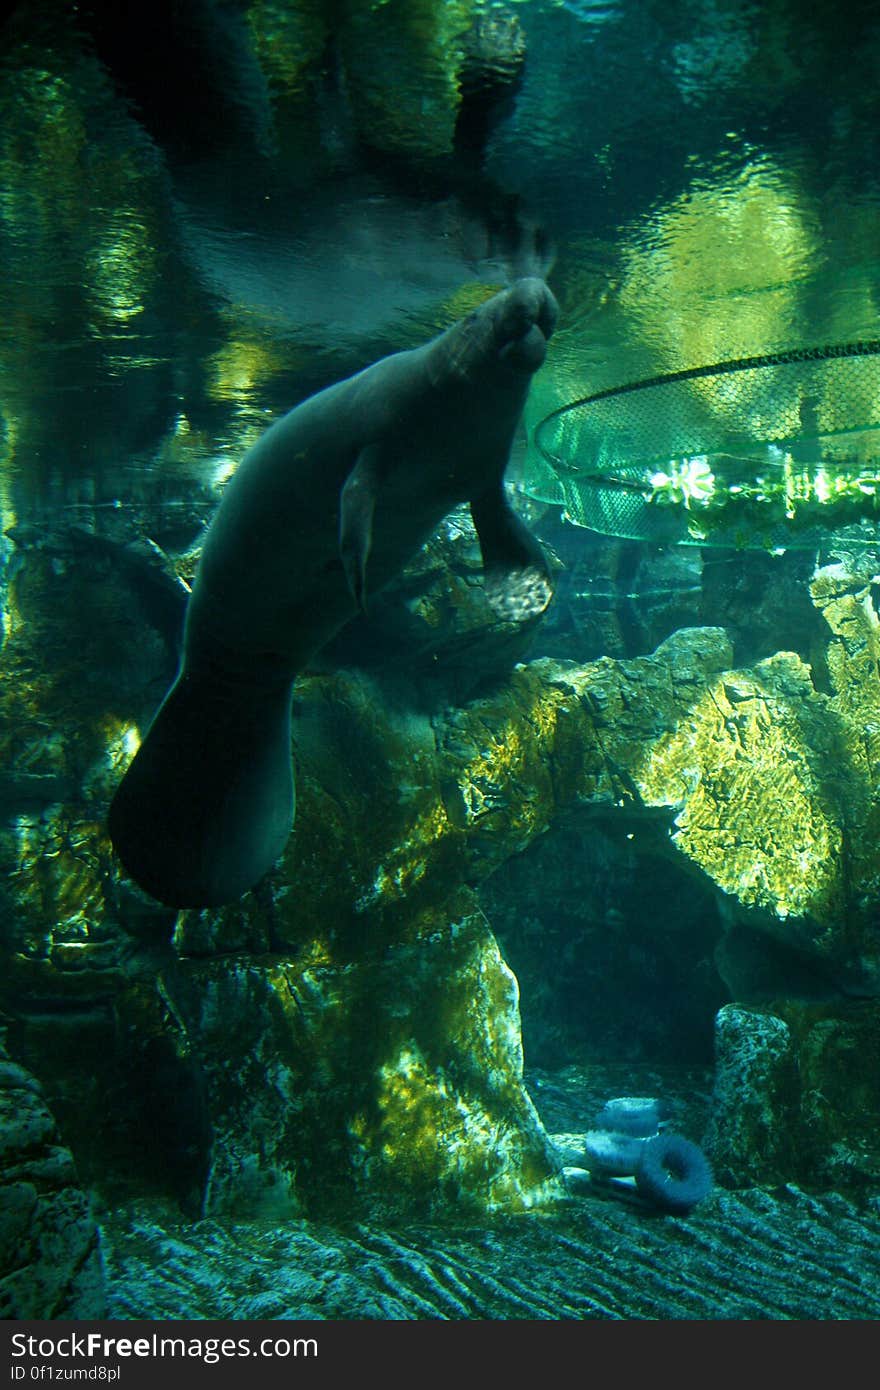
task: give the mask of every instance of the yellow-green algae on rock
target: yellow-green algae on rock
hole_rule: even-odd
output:
[[[876,988],[880,971],[873,921],[880,889],[877,733],[880,728],[880,683],[878,679],[878,622],[868,573],[861,577],[838,565],[817,570],[810,590],[830,629],[827,644],[810,669],[795,653],[778,653],[746,671],[721,671],[698,692],[686,714],[655,739],[645,740],[642,755],[630,767],[642,804],[675,809],[672,843],[741,908],[758,911],[763,929],[861,979],[861,988]]]
[[[670,792],[679,791],[672,843],[703,869],[724,892],[746,906],[768,910],[780,918],[809,915],[831,921],[842,909],[843,886],[839,873],[843,834],[842,811],[827,772],[841,752],[825,698],[816,694],[808,669],[795,654],[779,653],[746,672],[724,672],[702,692],[687,716],[653,745],[633,774],[645,804],[670,805]]]
[[[278,897],[276,930],[281,940],[299,940],[305,923],[327,915],[338,924],[369,917],[398,933],[417,907],[442,904],[454,883],[477,883],[546,829],[560,811],[579,805],[645,811],[632,776],[649,742],[690,711],[708,675],[723,669],[731,650],[720,630],[694,630],[677,633],[652,656],[622,663],[605,659],[585,667],[547,660],[520,666],[491,695],[433,717],[384,699],[380,688],[359,675],[343,672],[303,682],[295,705],[294,744],[298,794],[297,823],[283,860],[282,880],[296,887]],[[677,785],[666,804],[679,804]]]
[[[313,942],[292,955],[185,962],[169,984],[207,1078],[214,1135],[205,1208],[214,1212],[248,1209],[265,1214],[336,1208],[367,1197],[387,1209],[524,1210],[562,1195],[556,1157],[523,1085],[517,986],[471,893],[460,889],[442,910],[419,914],[406,941],[366,944],[355,961]]]

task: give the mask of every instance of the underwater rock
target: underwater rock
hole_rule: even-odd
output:
[[[716,1017],[716,1069],[711,1113],[704,1144],[718,1179],[728,1188],[792,1181],[802,1173],[798,1147],[798,1114],[799,1094],[796,1051],[788,1024],[773,1014],[727,1004]]]
[[[170,663],[175,666],[179,658],[189,586],[176,571],[170,559],[154,541],[147,539],[123,543],[73,524],[51,528],[44,524],[40,526],[10,527],[5,533],[21,556],[37,553],[50,560],[52,570],[57,576],[82,567],[93,576],[103,573],[111,590],[120,589],[120,608],[124,601],[121,595],[127,592],[142,621],[164,638]]]
[[[649,546],[643,543],[606,536],[564,522],[548,507],[533,526],[545,545],[550,544],[561,561],[553,607],[549,609],[537,639],[534,654],[584,662],[607,656],[626,658],[649,654],[674,631],[687,626],[728,626],[717,604],[710,618],[704,616],[702,580],[705,559],[698,548]]]
[[[353,666],[369,671],[391,673],[403,667],[409,694],[415,688],[421,701],[437,706],[444,703],[462,704],[480,688],[507,675],[516,662],[524,659],[540,628],[542,615],[514,614],[503,616],[490,604],[482,579],[482,562],[476,530],[467,507],[451,512],[434,535],[394,581],[371,600],[369,616],[355,618],[321,653],[320,661],[331,666]]]
[[[855,1000],[820,1003],[785,1001],[774,1006],[789,1028],[797,1060],[799,1099],[797,1144],[802,1180],[840,1189],[874,1190],[880,1178],[880,1137],[877,1124],[880,1066],[880,1008],[875,1000]]]
[[[558,1160],[523,1084],[517,986],[472,895],[460,889],[443,912],[427,911],[413,917],[405,937],[394,943],[363,944],[355,961],[330,940],[316,941],[297,955],[184,963],[166,982],[205,1074],[212,1130],[210,1168],[203,1202],[205,1212],[282,1218],[300,1212],[345,1211],[367,1201],[389,1212],[437,1211],[446,1206],[479,1211],[522,1210],[563,1195]]]
[[[642,763],[646,721],[658,732],[677,708],[684,716],[707,669],[723,669],[728,649],[721,633],[693,631],[678,634],[653,657],[619,665],[609,661],[582,668],[548,661],[518,668],[502,686],[466,707],[431,714],[413,708],[361,673],[347,671],[300,680],[294,706],[294,745],[299,778],[298,824],[275,876],[275,944],[299,944],[314,922],[329,921],[337,941],[368,919],[380,918],[382,933],[397,930],[425,905],[441,906],[454,883],[477,883],[540,834],[564,811],[590,807],[616,812],[623,808],[661,826],[666,816],[640,808],[628,767]],[[180,946],[186,951],[187,919],[182,919]]]
[[[804,919],[827,918],[840,912],[843,886],[838,876],[842,829],[840,814],[830,803],[826,769],[839,763],[837,725],[828,719],[825,699],[815,691],[809,669],[794,654],[780,653],[747,671],[726,671],[697,692],[689,715],[652,743],[640,779],[640,793],[647,804],[669,805],[673,785],[681,787],[672,833],[672,843],[744,907],[760,909],[786,923],[785,934],[806,936],[811,929]]]
[[[808,662],[827,638],[827,629],[810,596],[810,579],[815,566],[815,552],[794,549],[775,554],[757,550],[733,551],[719,548],[702,551],[700,623],[723,626],[732,637],[737,664],[747,666],[779,650],[795,652]]]
[[[61,1142],[55,1122],[47,1107],[36,1078],[8,1058],[5,1042],[0,1039],[0,1317],[7,1320],[73,1318],[98,1319],[106,1316],[105,1292],[97,1226],[91,1212],[89,1197],[80,1187],[72,1155]]]
[[[880,688],[876,679],[877,619],[870,576],[838,564],[817,570],[811,588],[813,601],[827,624],[825,647],[817,648],[810,666],[792,653],[780,652],[744,671],[727,671],[697,696],[689,716],[654,743],[645,759],[638,787],[646,804],[667,802],[674,782],[682,788],[671,842],[723,890],[728,935],[718,961],[732,990],[744,1002],[757,1002],[785,992],[785,978],[796,981],[796,991],[876,994],[880,989],[880,960],[874,924],[880,879],[874,848],[878,831],[878,772],[874,731],[880,728]],[[738,927],[750,953],[738,951]],[[762,937],[766,943],[764,955],[754,947]]]
[[[534,528],[544,544],[550,543],[562,563],[554,603],[541,628],[534,654],[589,661],[604,655],[623,658],[649,654],[674,631],[689,626],[723,627],[731,639],[737,665],[747,666],[780,650],[795,652],[808,662],[828,631],[810,597],[809,582],[815,563],[814,552],[796,550],[773,554],[752,550],[739,551],[688,546],[663,546],[602,535],[561,521],[549,507]]]
[[[704,1140],[719,1179],[727,1188],[792,1181],[844,1189],[871,1190],[880,1175],[880,1141],[877,1134],[878,1072],[880,1065],[880,1006],[873,1000],[819,1002],[778,999],[769,1011],[726,1005],[716,1019],[717,1063],[711,1115]]]

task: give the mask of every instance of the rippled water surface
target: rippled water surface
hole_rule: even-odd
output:
[[[209,481],[217,462],[234,460],[272,412],[384,351],[420,340],[467,308],[477,287],[504,281],[504,254],[482,214],[487,195],[513,199],[549,232],[557,252],[551,280],[564,310],[547,369],[533,395],[529,419],[573,396],[659,372],[783,348],[875,336],[878,283],[876,74],[880,37],[875,5],[767,4],[531,1],[503,6],[471,4],[411,7],[422,27],[411,33],[389,6],[341,5],[242,6],[228,29],[191,37],[197,70],[187,76],[174,29],[130,11],[127,47],[100,5],[73,19],[50,5],[22,6],[5,43],[0,99],[0,357],[5,524],[46,506],[83,508],[148,501],[170,508],[185,464]],[[475,15],[513,25],[525,62],[520,86],[495,120],[480,159],[459,159],[481,196],[461,199],[462,178],[448,178],[459,92],[452,54]],[[161,58],[162,81],[143,76]]]

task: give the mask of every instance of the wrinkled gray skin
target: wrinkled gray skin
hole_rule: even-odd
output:
[[[532,375],[541,366],[556,319],[556,303],[542,279],[521,279],[427,345],[391,356],[308,399],[274,424],[247,454],[228,485],[207,536],[188,610],[181,670],[117,792],[108,817],[111,837],[127,871],[149,894],[174,907],[215,906],[239,898],[271,868],[286,843],[293,821],[294,797],[290,750],[291,682],[315,653],[400,571],[453,506],[468,500],[480,539],[489,598],[502,612],[525,614],[543,611],[553,592],[541,549],[508,505],[502,478]]]

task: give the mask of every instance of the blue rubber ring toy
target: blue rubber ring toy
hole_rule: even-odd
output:
[[[697,1145],[675,1133],[661,1133],[644,1141],[635,1172],[635,1179],[639,1191],[656,1205],[674,1214],[687,1214],[712,1191],[713,1175],[708,1159]]]

